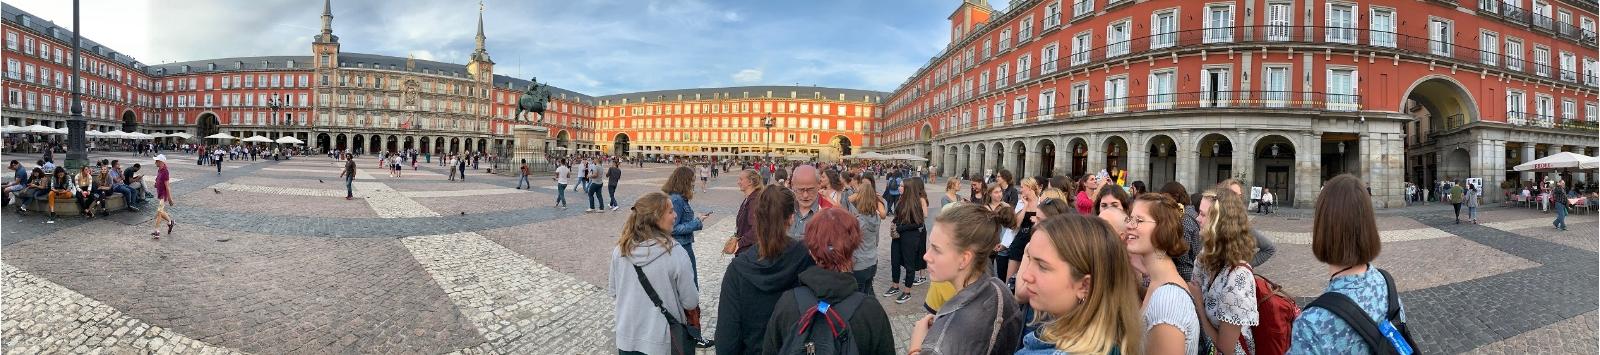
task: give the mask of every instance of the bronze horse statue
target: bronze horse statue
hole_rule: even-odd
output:
[[[537,82],[537,77],[531,79],[531,82],[523,94],[518,100],[518,106],[514,117],[516,121],[521,122],[525,121],[523,113],[528,112],[536,113],[539,117],[534,123],[536,125],[541,124],[544,119],[544,115],[550,98],[550,92],[546,86]]]

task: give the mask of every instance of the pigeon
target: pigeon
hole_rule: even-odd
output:
[[[466,212],[465,211],[461,211],[460,214],[462,216],[466,215]]]
[[[220,190],[219,190],[215,188],[213,188],[213,192],[217,194],[220,194]]]
[[[325,183],[322,179],[318,179],[319,181],[319,183]]]

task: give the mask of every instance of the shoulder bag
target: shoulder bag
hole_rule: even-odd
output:
[[[639,281],[655,307],[665,318],[668,324],[671,354],[676,355],[695,354],[694,343],[689,332],[688,325],[674,318],[663,306],[662,302],[657,293],[653,288],[640,266],[633,266]]]

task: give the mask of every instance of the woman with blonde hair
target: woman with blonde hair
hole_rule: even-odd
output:
[[[1039,214],[1038,204],[1041,200],[1041,191],[1043,184],[1040,178],[1029,177],[1021,179],[1018,205],[1011,210],[1016,216],[1015,223],[1016,231],[1015,235],[1011,240],[1002,242],[1007,249],[1000,252],[1008,259],[1004,273],[1000,275],[1003,280],[1012,280],[1020,266],[1023,256],[1023,250],[1030,241],[1032,232],[1036,222],[1033,217]]]
[[[1250,328],[1259,324],[1254,275],[1250,265],[1256,250],[1255,239],[1251,234],[1247,212],[1241,195],[1225,188],[1213,188],[1202,193],[1197,219],[1200,223],[1203,249],[1196,261],[1189,291],[1201,320],[1201,328],[1214,349],[1222,353],[1247,354],[1247,349],[1255,349],[1254,338]]]
[[[885,202],[876,194],[875,182],[869,177],[857,177],[856,182],[857,191],[865,192],[850,194],[844,207],[856,217],[861,234],[861,240],[860,246],[854,253],[852,273],[856,280],[861,291],[869,295],[873,293],[872,282],[877,270],[877,251],[882,221],[887,218]]]
[[[1019,274],[1019,281],[1026,289],[1032,308],[1050,317],[1036,330],[1024,337],[1022,350],[1016,354],[1143,354],[1135,275],[1125,256],[1127,252],[1109,224],[1084,215],[1062,215],[1047,219],[1040,223],[1026,251],[1024,266]]]
[[[940,206],[950,206],[950,204],[960,202],[967,202],[967,201],[959,197],[960,183],[962,182],[958,179],[948,179],[944,191],[945,192],[940,203]]]
[[[1009,354],[1017,350],[1022,328],[1021,314],[1011,292],[1005,283],[988,275],[988,258],[997,242],[1002,219],[1010,215],[1010,211],[996,211],[974,204],[959,204],[935,217],[927,251],[923,257],[928,266],[931,282],[949,282],[956,291],[954,296],[943,303],[935,314],[925,316],[914,325],[907,354]]]
[[[612,251],[608,291],[615,301],[615,344],[621,354],[666,354],[685,350],[689,344],[674,344],[670,327],[680,324],[699,329],[698,289],[694,282],[694,271],[686,248],[678,248],[669,235],[677,216],[667,194],[652,191],[637,200],[624,226],[616,248]]]

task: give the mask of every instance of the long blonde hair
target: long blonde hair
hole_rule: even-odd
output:
[[[1212,205],[1206,212],[1209,220],[1200,233],[1203,241],[1203,248],[1196,261],[1198,266],[1203,266],[1215,276],[1239,261],[1247,261],[1253,259],[1256,247],[1255,239],[1251,234],[1249,219],[1241,196],[1224,187],[1209,189],[1202,194],[1202,199],[1213,199]]]
[[[1116,349],[1124,354],[1142,354],[1142,322],[1136,278],[1123,243],[1108,224],[1100,219],[1084,215],[1067,214],[1048,218],[1035,228],[1047,234],[1058,255],[1071,269],[1070,281],[1075,282],[1091,276],[1088,296],[1069,312],[1040,326],[1038,333],[1041,340],[1054,344],[1058,350],[1076,354],[1104,354]]]
[[[622,255],[627,255],[639,244],[654,239],[671,253],[672,246],[676,244],[670,237],[670,231],[662,229],[659,224],[662,213],[666,210],[672,208],[669,197],[665,193],[659,192],[650,192],[638,198],[631,209],[631,213],[623,227],[618,243],[619,251]]]

